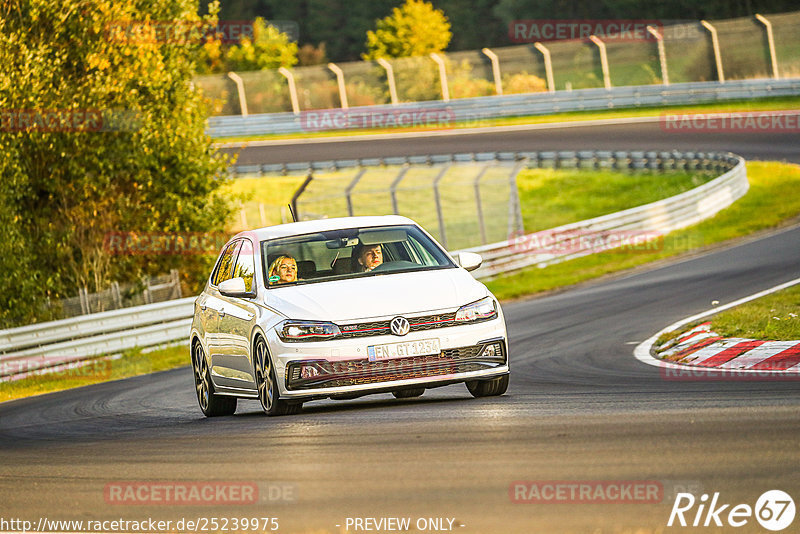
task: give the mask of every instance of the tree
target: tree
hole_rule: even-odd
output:
[[[239,45],[232,46],[226,54],[228,70],[237,71],[247,71],[267,69],[276,69],[280,67],[290,67],[296,64],[298,60],[297,56],[298,50],[297,43],[290,41],[288,36],[271,25],[267,25],[262,18],[256,18],[253,27],[253,40],[243,36]]]
[[[400,8],[394,8],[391,15],[377,21],[376,31],[367,31],[367,51],[362,57],[366,60],[421,56],[442,51],[446,49],[452,37],[448,20],[442,11],[434,8],[432,4],[421,0],[407,0]]]
[[[81,286],[100,291],[112,280],[129,281],[178,267],[194,290],[214,257],[197,255],[115,256],[104,245],[109,232],[193,232],[222,231],[232,209],[218,192],[227,179],[227,159],[213,149],[204,131],[208,104],[192,83],[203,26],[215,24],[214,13],[201,19],[192,0],[94,0],[90,8],[84,0],[23,0],[0,4],[0,107],[3,116],[0,131],[0,221],[4,229],[0,244],[0,326],[31,321],[48,315],[41,305],[48,298],[57,299],[74,295]]]

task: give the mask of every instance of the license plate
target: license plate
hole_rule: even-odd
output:
[[[375,361],[406,357],[420,356],[425,355],[437,354],[441,352],[439,338],[407,342],[403,342],[371,346],[367,346],[368,357],[369,361]]]

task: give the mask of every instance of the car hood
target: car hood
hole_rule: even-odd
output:
[[[266,304],[289,318],[297,319],[331,321],[346,321],[377,317],[405,314],[409,315],[437,310],[453,309],[487,296],[489,291],[462,268],[403,273],[396,273],[270,289],[266,293]]]

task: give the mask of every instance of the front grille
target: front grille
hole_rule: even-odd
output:
[[[342,333],[340,338],[357,338],[391,334],[390,325],[390,320],[386,320],[344,325],[338,325]],[[408,317],[411,332],[434,329],[457,325],[455,318],[456,312],[449,313],[430,315],[418,317]]]
[[[337,387],[377,383],[417,378],[437,377],[491,368],[506,363],[506,358],[504,341],[496,341],[485,344],[442,350],[439,354],[391,359],[372,362],[366,359],[333,361],[321,360],[291,363],[287,370],[287,387],[291,390]],[[318,374],[305,378],[301,377],[302,366],[313,367]],[[489,346],[494,346],[495,355],[487,356],[484,349]]]

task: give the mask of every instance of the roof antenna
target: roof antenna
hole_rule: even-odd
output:
[[[297,219],[295,212],[291,203],[289,203],[288,206],[292,219],[293,222],[298,222]]]

